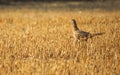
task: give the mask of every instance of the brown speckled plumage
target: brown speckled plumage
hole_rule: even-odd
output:
[[[73,31],[73,35],[75,39],[75,42],[79,41],[81,39],[85,39],[87,42],[87,39],[92,37],[92,35],[88,32],[83,31],[79,29],[75,20],[76,19],[72,19],[73,26],[74,30]]]

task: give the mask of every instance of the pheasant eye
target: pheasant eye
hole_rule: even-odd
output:
[[[75,21],[75,19],[72,19],[72,21]]]

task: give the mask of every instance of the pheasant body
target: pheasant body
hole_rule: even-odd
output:
[[[92,37],[92,36],[89,32],[83,31],[79,29],[75,20],[76,19],[72,19],[74,31],[73,32],[75,40],[76,41],[77,41],[83,38],[87,41],[87,39]]]

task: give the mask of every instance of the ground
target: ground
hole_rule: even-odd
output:
[[[0,5],[0,75],[54,75],[119,75],[120,73],[120,63],[119,65],[120,59],[120,12],[119,7],[120,9],[119,1],[117,2],[65,2],[39,3],[32,2],[28,3],[11,3],[11,5]],[[73,45],[74,40],[72,30],[73,32],[73,29],[71,19],[75,18],[77,22],[79,27],[79,28],[92,34],[99,33],[105,33],[102,35],[96,36],[91,39],[88,39],[88,41],[81,41],[77,45]]]

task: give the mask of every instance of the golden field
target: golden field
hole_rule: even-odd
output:
[[[1,5],[0,8],[0,75],[119,75],[120,73],[120,12],[119,8],[120,8],[119,2],[108,2],[107,6],[106,3],[102,3],[96,2],[98,3],[73,2],[69,2],[65,5],[64,3],[34,3],[34,2],[29,4],[23,3],[25,4],[18,3],[18,5],[11,5],[5,6],[7,5]],[[96,36],[86,42],[87,41],[82,41],[75,46],[74,47],[73,42],[74,40],[72,31],[73,29],[71,22],[72,18],[76,19],[80,29],[87,31],[93,34],[96,33],[102,33],[104,32],[105,34],[98,36]]]

